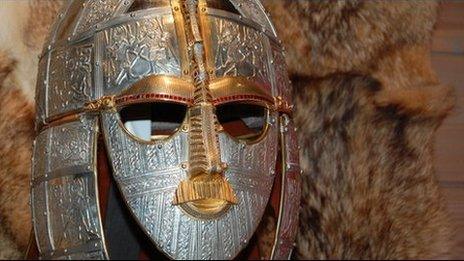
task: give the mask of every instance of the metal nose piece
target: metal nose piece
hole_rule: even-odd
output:
[[[220,174],[222,171],[222,164],[220,156],[220,152],[217,131],[217,118],[215,114],[215,108],[210,104],[206,103],[202,103],[190,109],[189,116],[190,121],[189,146],[189,178],[191,179],[200,174]]]
[[[189,148],[189,171],[188,180],[183,181],[179,184],[173,204],[182,204],[192,202],[200,202],[206,200],[215,200],[219,203],[224,204],[224,202],[232,204],[236,204],[236,198],[231,186],[224,178],[223,174],[227,167],[224,163],[221,162],[217,128],[218,124],[214,109],[211,104],[203,103],[190,109],[189,115],[190,119]]]
[[[190,125],[189,138],[189,150],[188,179],[180,183],[176,191],[174,204],[178,204],[188,212],[197,214],[210,216],[220,213],[230,205],[237,202],[235,195],[230,185],[223,175],[224,169],[224,165],[221,160],[218,136],[217,131],[218,123],[213,104],[211,92],[209,88],[209,73],[206,68],[206,54],[198,10],[199,5],[199,1],[184,1],[185,5],[181,5],[180,11],[190,18],[185,29],[188,33],[185,34],[189,48],[187,49],[192,59],[190,61],[190,73],[195,87],[194,94],[194,106],[189,109],[189,121]]]

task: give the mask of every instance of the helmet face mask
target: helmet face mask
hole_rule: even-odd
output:
[[[104,234],[98,187],[100,176],[97,159],[97,138],[103,138],[113,177],[125,203],[139,226],[162,253],[173,259],[230,259],[235,257],[247,246],[261,221],[273,190],[280,191],[277,223],[273,251],[264,255],[271,258],[289,258],[296,230],[299,199],[299,172],[297,140],[291,117],[290,86],[281,49],[272,26],[258,1],[173,0],[169,1],[125,1],[109,0],[99,4],[94,1],[73,1],[65,9],[53,31],[50,43],[41,60],[37,93],[38,111],[38,134],[34,148],[32,190],[32,207],[36,239],[42,258],[105,258],[109,255]],[[281,161],[282,170],[276,171],[276,161]]]

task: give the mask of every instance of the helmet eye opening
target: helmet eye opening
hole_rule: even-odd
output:
[[[128,8],[127,13],[158,7],[163,7],[170,6],[170,0],[134,0],[131,6]],[[225,11],[239,15],[241,14],[229,0],[224,1],[224,0],[220,1],[216,0],[206,0],[207,4],[207,7]]]
[[[182,104],[167,102],[147,102],[128,105],[121,108],[119,112],[120,119],[126,131],[133,136],[143,141],[147,142],[167,139],[179,131],[180,128],[186,117],[187,111],[187,106]]]
[[[233,103],[228,103],[217,106],[216,111],[218,120],[225,132],[234,138],[243,141],[251,143],[259,141],[261,137],[263,137],[267,129],[267,125],[268,109],[261,105],[244,103],[242,102],[231,102]]]

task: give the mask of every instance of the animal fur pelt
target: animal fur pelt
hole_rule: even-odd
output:
[[[265,0],[266,6],[272,14],[274,22],[288,52],[287,60],[295,89],[296,121],[300,131],[301,160],[304,171],[301,222],[295,254],[295,258],[377,258],[427,258],[444,257],[450,246],[450,230],[444,204],[433,170],[433,147],[435,131],[454,104],[451,89],[439,83],[429,64],[429,42],[436,15],[437,3],[430,1],[347,1]],[[30,229],[28,200],[30,159],[33,130],[33,102],[37,57],[52,19],[61,1],[32,0],[1,2],[0,13],[2,25],[0,32],[0,107],[0,218],[2,225],[22,250],[26,246]]]
[[[311,259],[404,259],[444,257],[450,246],[450,233],[446,210],[433,170],[433,148],[435,131],[452,107],[454,101],[451,88],[440,84],[430,66],[429,45],[438,3],[430,1],[283,1],[265,1],[288,52],[287,60],[294,85],[296,108],[296,123],[300,130],[301,163],[305,172],[299,234],[295,257]]]

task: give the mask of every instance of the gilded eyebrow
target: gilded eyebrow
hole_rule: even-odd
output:
[[[194,87],[192,83],[184,79],[170,76],[162,75],[151,75],[140,80],[133,84],[119,96],[135,95],[152,93],[157,94],[164,94],[178,96],[188,98],[188,99],[193,98]]]
[[[226,97],[241,97],[244,99],[255,97],[260,97],[264,101],[268,101],[273,103],[273,97],[270,91],[267,91],[271,88],[267,88],[259,84],[244,77],[225,77],[213,81],[210,85],[210,89],[214,100]]]
[[[158,100],[175,102],[192,105],[194,96],[194,85],[190,82],[184,79],[165,75],[153,75],[144,78],[133,84],[120,95],[115,98],[116,104],[119,106],[148,101],[154,101]],[[271,93],[270,89],[245,77],[223,77],[212,81],[209,85],[214,105],[236,101],[240,101],[265,104],[269,107],[274,106],[275,100]]]

